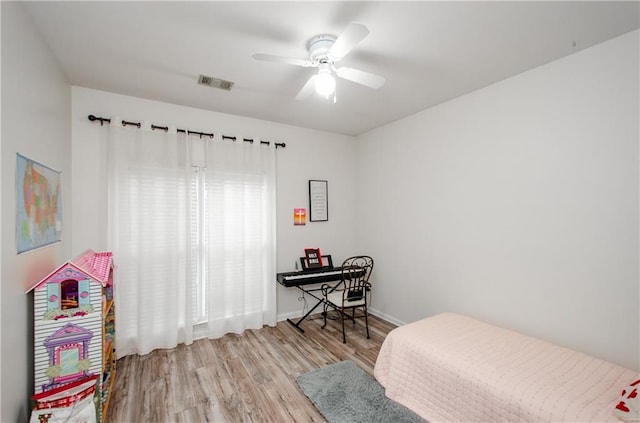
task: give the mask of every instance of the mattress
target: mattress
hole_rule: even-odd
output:
[[[375,378],[384,386],[387,397],[407,407],[431,423],[452,422],[620,422],[613,413],[622,390],[639,377],[638,372],[575,351],[454,313],[444,313],[393,329],[383,343],[374,370]]]

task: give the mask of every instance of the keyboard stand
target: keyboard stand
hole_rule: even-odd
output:
[[[302,333],[306,332],[299,325],[320,305],[325,303],[323,296],[316,295],[317,292],[323,290],[320,288],[305,288],[305,285],[297,285],[296,287],[302,291],[303,295],[307,294],[316,299],[317,303],[300,318],[295,322],[288,318],[287,317],[287,322],[288,322],[298,329]],[[342,281],[337,281],[331,288],[328,292],[332,292],[336,289],[342,284]]]

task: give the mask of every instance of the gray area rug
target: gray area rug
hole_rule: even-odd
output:
[[[329,423],[346,423],[399,422],[424,423],[424,420],[407,408],[385,397],[384,389],[375,379],[351,361],[343,361],[307,373],[297,377],[297,383],[305,394],[314,404]]]

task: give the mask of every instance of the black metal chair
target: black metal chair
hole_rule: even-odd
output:
[[[343,343],[346,343],[346,338],[344,322],[345,316],[356,323],[356,314],[356,309],[360,308],[364,311],[364,316],[357,316],[365,318],[365,322],[367,338],[370,339],[368,324],[368,305],[370,297],[371,286],[369,279],[373,269],[374,262],[370,256],[355,256],[346,259],[341,266],[342,272],[342,279],[340,284],[333,290],[328,284],[321,287],[324,299],[324,321],[322,329],[326,328],[327,320],[327,311],[329,307],[337,310],[341,317],[343,337]],[[351,316],[344,313],[351,308]]]

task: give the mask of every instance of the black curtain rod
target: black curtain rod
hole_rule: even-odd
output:
[[[187,135],[192,134],[200,135],[199,136],[201,139],[203,136],[207,136],[211,138],[214,138],[214,134],[212,133],[208,133],[195,131],[179,129],[177,131],[182,133],[186,133]]]
[[[91,121],[96,121],[96,120],[100,121],[101,126],[103,126],[104,122],[106,122],[110,123],[112,119],[108,118],[97,117],[93,115],[89,115],[88,118]]]
[[[121,121],[122,125],[126,127],[126,126],[130,125],[132,126],[136,126],[137,128],[141,128],[141,123],[139,122],[130,122],[123,120]]]
[[[168,126],[159,126],[152,124],[151,125],[151,129],[154,130],[158,129],[161,130],[165,130],[163,131],[168,132]]]
[[[203,136],[207,136],[214,139],[214,133],[209,133],[196,131],[192,131],[187,129],[182,129],[178,128],[177,132],[189,134],[194,134],[199,135],[201,139]],[[105,122],[110,123],[112,118],[105,118],[96,116],[92,114],[88,116],[89,121],[99,121],[102,127]],[[131,122],[123,120],[121,122],[123,126],[136,126],[137,128],[141,128],[141,122]],[[151,130],[163,130],[166,132],[169,130],[168,126],[160,126],[151,124]],[[234,136],[230,136],[222,135],[222,140],[231,140],[235,142],[238,139]],[[285,148],[287,144],[283,143],[279,143],[275,142],[274,144],[276,148],[280,147]],[[243,141],[253,143],[254,139],[244,138],[243,137]],[[261,140],[260,143],[266,145],[270,145],[270,141]]]

